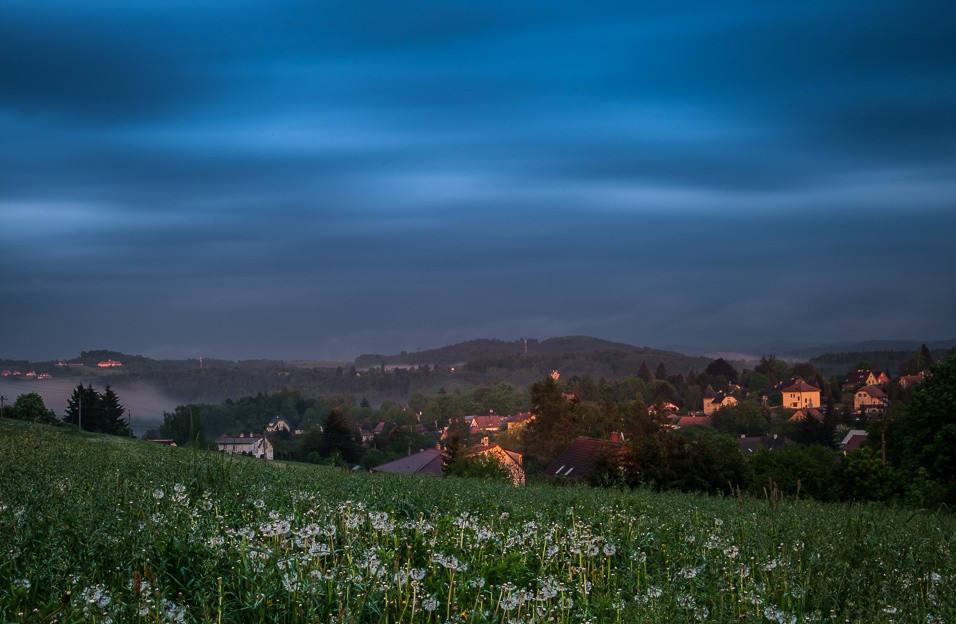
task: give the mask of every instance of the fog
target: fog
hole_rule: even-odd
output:
[[[137,383],[126,385],[120,383],[111,385],[119,396],[121,404],[126,408],[134,434],[139,436],[149,429],[158,427],[162,422],[164,412],[170,412],[182,402],[147,384]],[[57,379],[41,381],[29,380],[21,380],[13,381],[6,379],[0,381],[0,394],[5,397],[4,405],[11,406],[20,394],[35,392],[41,396],[46,406],[62,418],[73,390],[80,381],[75,379]],[[105,388],[103,384],[94,383],[92,387],[101,393]]]

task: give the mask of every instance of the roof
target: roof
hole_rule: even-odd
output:
[[[499,429],[505,419],[504,417],[495,415],[484,415],[480,416],[470,416],[467,420],[474,422],[476,427],[480,429]]]
[[[679,428],[696,425],[712,426],[712,419],[707,416],[684,416],[679,418],[675,426]]]
[[[705,399],[711,399],[715,397],[716,393],[714,389],[711,385],[708,385],[705,390],[703,397]]]
[[[573,478],[585,478],[592,472],[597,461],[602,454],[612,449],[620,448],[622,444],[601,439],[586,437],[578,437],[570,443],[560,455],[548,465],[544,472],[545,475]]]
[[[824,421],[824,414],[818,409],[814,408],[797,409],[789,419],[791,421],[803,421],[809,418],[819,421]]]
[[[530,420],[534,417],[533,413],[529,412],[522,412],[513,415],[506,419],[509,423],[520,423],[525,422]]]
[[[863,385],[872,373],[868,370],[857,370],[848,374],[846,378],[846,385]]]
[[[842,450],[847,452],[859,450],[866,439],[867,435],[866,431],[862,430],[850,430],[840,444]]]
[[[787,438],[775,435],[769,436],[743,436],[738,439],[738,443],[741,450],[745,455],[751,455],[761,448],[766,448],[772,450],[779,449],[790,442]]]
[[[443,452],[434,448],[430,448],[415,454],[376,466],[372,468],[372,472],[382,472],[396,474],[418,474],[439,475],[443,474]]]
[[[886,398],[885,394],[879,387],[872,385],[858,389],[857,393],[863,392],[867,394],[874,399],[881,399]]]
[[[214,441],[218,444],[230,444],[234,445],[253,444],[260,440],[264,439],[265,436],[261,434],[252,434],[240,436],[234,436],[226,434],[222,434]]]
[[[793,384],[783,389],[782,392],[820,392],[820,389],[811,385],[807,383],[801,379],[797,379]]]

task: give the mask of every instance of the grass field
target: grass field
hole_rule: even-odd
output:
[[[349,474],[321,467],[272,463],[0,420],[0,620],[7,622],[738,622],[956,622],[956,520],[950,515],[862,506],[825,505],[804,501],[742,499],[537,486],[516,489],[484,481]]]

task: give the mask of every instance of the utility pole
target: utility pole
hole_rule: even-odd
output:
[[[5,396],[1,395],[0,396],[0,416],[4,415],[3,414],[4,408],[4,401],[6,400]]]

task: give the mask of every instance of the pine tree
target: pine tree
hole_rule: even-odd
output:
[[[80,383],[74,390],[68,402],[66,412],[63,420],[68,424],[77,426],[84,430],[98,432],[103,431],[103,422],[101,404],[101,396],[90,385],[84,386]]]
[[[101,408],[102,414],[103,432],[118,435],[131,435],[128,422],[124,417],[124,406],[120,404],[118,395],[108,384],[104,392],[101,396]]]
[[[649,382],[653,380],[653,378],[647,366],[646,361],[642,361],[641,365],[638,372],[638,377],[644,381]]]
[[[663,361],[661,361],[658,366],[655,372],[655,378],[658,380],[666,380],[668,375],[667,369]]]

